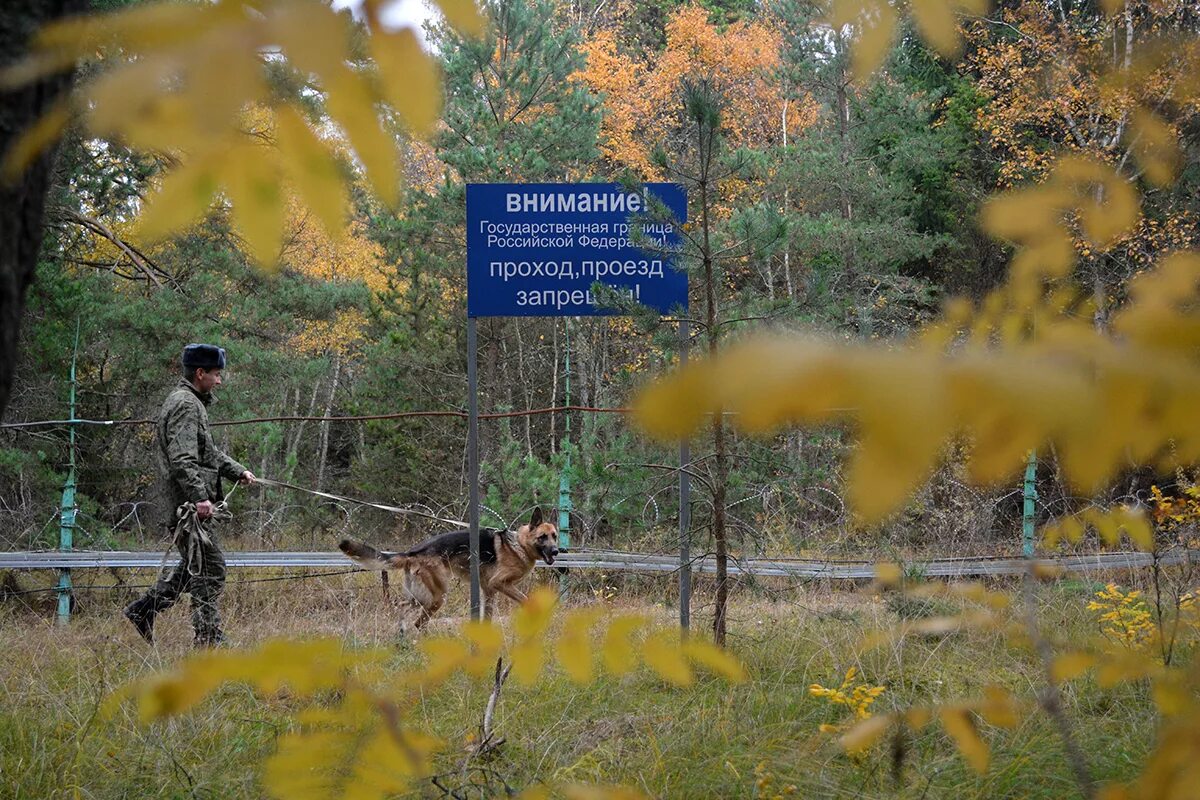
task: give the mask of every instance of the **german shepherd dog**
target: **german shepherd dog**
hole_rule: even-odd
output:
[[[347,538],[338,543],[341,552],[368,569],[403,571],[402,593],[404,598],[400,630],[406,635],[424,625],[443,605],[452,573],[470,580],[469,530],[457,530],[435,536],[407,551],[397,553],[380,551],[367,544]],[[544,519],[541,509],[536,507],[529,522],[515,531],[480,528],[480,579],[486,617],[491,618],[497,593],[522,603],[526,596],[515,586],[532,571],[539,556],[549,566],[559,553],[557,527]]]

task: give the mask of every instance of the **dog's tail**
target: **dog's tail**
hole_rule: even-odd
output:
[[[404,567],[408,557],[403,554],[377,550],[377,549],[363,542],[347,538],[339,542],[339,549],[347,556],[367,569],[380,570],[398,569]]]

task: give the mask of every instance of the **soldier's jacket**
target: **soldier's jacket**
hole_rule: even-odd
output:
[[[181,380],[164,401],[157,422],[160,474],[163,480],[169,520],[174,518],[174,509],[186,502],[218,501],[223,499],[221,477],[235,482],[247,469],[216,447],[210,433],[207,406],[212,400],[210,395],[201,395],[187,380]]]

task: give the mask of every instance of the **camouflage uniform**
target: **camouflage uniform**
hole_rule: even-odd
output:
[[[211,395],[198,392],[187,380],[181,380],[164,402],[156,423],[160,477],[165,484],[164,493],[173,518],[170,524],[182,560],[168,575],[162,576],[148,592],[125,611],[128,617],[152,621],[155,614],[174,605],[184,591],[191,595],[193,628],[197,645],[214,645],[223,640],[217,603],[225,582],[225,561],[213,534],[212,520],[198,520],[181,515],[184,504],[211,501],[215,504],[223,499],[221,478],[236,481],[247,469],[215,446],[210,433],[207,406],[212,400]]]

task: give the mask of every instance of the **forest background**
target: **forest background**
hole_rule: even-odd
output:
[[[848,41],[819,22],[824,5],[793,0],[684,4],[663,0],[509,0],[483,4],[493,26],[481,41],[434,23],[426,37],[442,71],[445,106],[429,140],[412,139],[398,122],[389,130],[403,154],[404,184],[396,206],[380,205],[335,128],[325,131],[352,186],[344,235],[331,238],[305,204],[289,200],[277,271],[263,273],[221,201],[183,235],[156,241],[140,239],[133,220],[171,162],[71,131],[61,143],[46,214],[47,235],[22,324],[21,358],[5,422],[66,418],[70,366],[78,326],[77,417],[107,420],[150,419],[176,377],[180,347],[195,340],[226,346],[231,364],[213,419],[371,415],[466,409],[464,187],[467,182],[675,180],[694,153],[684,98],[700,84],[719,113],[717,170],[707,202],[715,257],[708,272],[692,253],[682,259],[692,276],[693,316],[712,304],[723,344],[764,328],[820,332],[853,341],[901,339],[937,315],[946,297],[981,299],[1004,280],[1012,248],[982,232],[977,216],[988,195],[1043,178],[1056,159],[1074,153],[1095,158],[1140,181],[1127,109],[1114,104],[1095,75],[1097,67],[1129,60],[1144,39],[1195,30],[1198,9],[1187,2],[1129,2],[1113,16],[1089,3],[997,3],[983,15],[964,15],[962,55],[943,59],[906,26],[879,70],[869,80],[856,73]],[[1020,488],[969,488],[962,473],[970,444],[952,444],[933,479],[881,528],[859,528],[847,510],[841,463],[852,447],[849,428],[830,426],[751,439],[729,430],[727,490],[699,493],[693,515],[693,553],[712,549],[713,509],[722,507],[733,553],[905,553],[912,550],[1013,551],[1019,546]],[[678,543],[673,448],[644,438],[620,415],[561,411],[483,423],[484,525],[514,521],[534,504],[556,505],[561,471],[571,462],[576,544],[670,550]],[[258,474],[308,487],[393,504],[418,504],[465,519],[465,421],[451,416],[356,422],[274,421],[219,428],[220,444]],[[567,404],[595,407],[625,408],[636,389],[677,361],[675,322],[637,316],[594,319],[487,319],[480,322],[480,408],[485,412],[523,411]],[[1091,298],[1084,312],[1103,331],[1132,279],[1167,252],[1195,246],[1197,205],[1194,104],[1187,103],[1171,122],[1182,148],[1175,182],[1144,187],[1141,218],[1114,245],[1095,253],[1082,236],[1072,245]],[[78,445],[81,521],[77,548],[142,547],[160,538],[149,425],[81,428]],[[0,549],[55,547],[54,515],[69,459],[65,428],[0,430]],[[233,499],[237,533],[253,546],[327,548],[350,522],[345,509],[274,489],[241,493]],[[1075,497],[1048,452],[1038,469],[1039,521],[1075,512],[1098,499]],[[1130,470],[1098,501],[1149,500],[1151,482],[1168,487],[1175,478]],[[356,510],[358,532],[408,541],[425,526]],[[692,448],[705,486],[723,485],[709,444]],[[271,80],[322,110],[296,73],[281,65]],[[277,136],[269,116],[243,123],[267,147]],[[693,347],[700,349],[708,330],[696,324]]]

